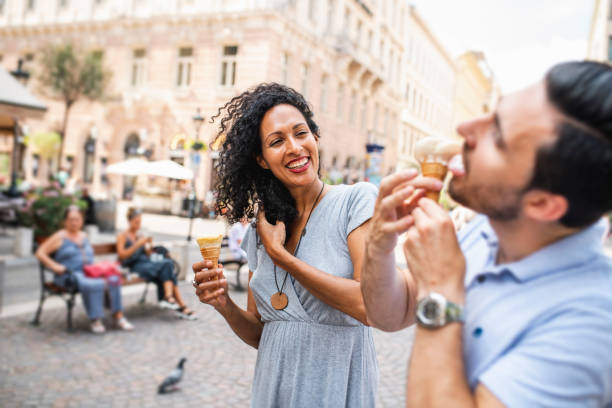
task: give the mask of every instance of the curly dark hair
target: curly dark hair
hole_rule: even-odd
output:
[[[217,114],[212,117],[212,121],[220,117],[220,129],[216,136],[216,140],[224,140],[215,169],[218,176],[218,181],[215,187],[217,194],[217,211],[225,209],[225,215],[230,223],[238,222],[244,216],[251,218],[255,216],[255,210],[257,206],[265,208],[265,215],[268,222],[275,224],[278,220],[289,226],[297,216],[295,201],[285,186],[270,171],[259,166],[256,158],[262,154],[260,126],[265,113],[275,106],[282,104],[292,105],[301,112],[311,132],[319,138],[319,128],[313,119],[314,115],[309,104],[301,94],[289,87],[275,83],[263,83],[233,98],[218,110]]]

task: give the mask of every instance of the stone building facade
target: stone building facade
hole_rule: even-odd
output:
[[[37,58],[42,47],[52,43],[72,42],[103,58],[105,66],[113,72],[108,98],[101,102],[78,101],[71,112],[66,137],[63,165],[92,188],[95,195],[109,191],[120,196],[131,181],[118,176],[104,176],[104,166],[130,157],[143,156],[153,159],[172,159],[191,167],[193,155],[185,148],[197,133],[191,119],[198,109],[208,119],[233,96],[258,83],[274,81],[284,83],[302,92],[311,103],[321,130],[322,165],[325,173],[335,181],[350,182],[363,179],[366,163],[365,144],[372,143],[384,146],[382,174],[392,172],[403,157],[408,157],[416,139],[431,134],[452,135],[457,66],[407,0],[127,0],[5,0],[0,13],[0,63],[9,70],[22,58],[32,72],[41,69]],[[65,111],[60,101],[44,96],[34,78],[28,85],[50,107],[42,120],[28,122],[27,129],[32,132],[59,129]],[[214,153],[205,152],[198,167],[196,189],[200,198],[211,187]],[[25,179],[44,179],[51,165],[30,152],[25,152]],[[217,127],[206,120],[198,134],[205,142],[210,140]]]

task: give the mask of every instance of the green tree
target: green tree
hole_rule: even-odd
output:
[[[103,54],[99,52],[86,52],[70,43],[56,45],[48,45],[42,49],[41,71],[38,79],[43,87],[49,92],[50,96],[61,98],[65,106],[63,122],[60,130],[61,140],[59,151],[59,163],[61,163],[67,126],[71,109],[78,100],[85,98],[92,100],[99,100],[103,98],[111,76],[110,71],[105,70],[103,64]]]

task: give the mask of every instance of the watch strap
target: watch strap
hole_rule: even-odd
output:
[[[447,300],[446,311],[446,324],[453,322],[459,322],[463,323],[464,321],[463,307],[462,306]]]

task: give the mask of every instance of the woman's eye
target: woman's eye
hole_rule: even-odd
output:
[[[308,132],[304,131],[301,131],[297,133],[297,136],[302,136],[307,135]]]
[[[274,146],[280,143],[281,141],[281,139],[277,139],[273,141],[272,142],[270,145],[270,146]]]

